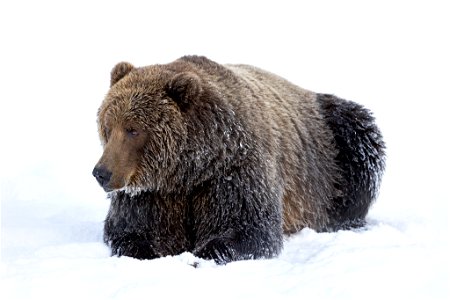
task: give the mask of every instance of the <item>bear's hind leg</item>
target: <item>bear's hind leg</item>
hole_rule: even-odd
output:
[[[369,110],[354,102],[341,99],[332,95],[318,93],[317,98],[327,125],[333,132],[335,145],[338,149],[337,162],[342,171],[342,179],[336,188],[342,192],[342,196],[334,198],[333,202],[328,211],[331,222],[328,229],[335,230],[363,226],[370,206],[376,198],[382,174],[384,170],[385,156],[385,145],[380,132]]]

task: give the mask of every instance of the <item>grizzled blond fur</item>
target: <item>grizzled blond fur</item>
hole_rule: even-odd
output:
[[[299,88],[279,77],[254,67],[245,65],[227,65],[228,68],[239,76],[239,85],[235,82],[225,84],[223,88],[227,91],[232,90],[232,86],[240,92],[246,101],[234,97],[232,91],[229,97],[235,111],[246,119],[261,147],[267,148],[266,159],[268,169],[272,170],[270,182],[280,181],[283,207],[283,226],[285,232],[294,232],[304,227],[320,230],[326,226],[328,222],[326,210],[330,204],[329,199],[335,196],[339,192],[334,190],[334,185],[339,179],[339,170],[334,161],[338,151],[334,148],[332,131],[327,127],[319,112],[315,94],[309,91]]]

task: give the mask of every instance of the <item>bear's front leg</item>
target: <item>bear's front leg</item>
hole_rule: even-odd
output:
[[[112,255],[133,257],[139,259],[151,259],[159,257],[156,253],[152,244],[145,236],[137,233],[128,233],[130,234],[110,235],[112,234],[105,235],[105,242],[110,246]]]
[[[248,259],[271,258],[279,254],[282,248],[282,237],[281,230],[274,228],[246,228],[244,229],[234,229],[232,235],[228,232],[222,233],[222,236],[212,238],[194,251],[194,255],[206,259],[212,259],[218,264],[226,264],[229,262]]]
[[[113,255],[134,257],[140,259],[150,259],[158,257],[157,252],[153,241],[154,237],[151,231],[151,227],[155,227],[159,224],[151,221],[151,217],[152,207],[147,204],[154,198],[149,195],[141,194],[133,197],[122,191],[110,193],[111,205],[104,224],[104,241],[111,249],[111,254]]]
[[[193,253],[200,258],[212,259],[219,264],[225,264],[232,261],[262,258],[271,258],[281,253],[283,237],[282,230],[281,202],[277,193],[272,189],[263,189],[268,186],[262,182],[265,178],[258,178],[253,180],[240,178],[233,176],[212,184],[212,189],[194,200],[194,213],[197,218],[195,222],[196,241]]]
[[[111,205],[104,224],[104,240],[106,244],[110,246],[112,255],[127,256],[142,259],[151,259],[168,255],[175,255],[189,250],[189,242],[186,236],[185,223],[185,202],[182,198],[170,195],[165,197],[151,192],[142,192],[136,195],[130,195],[122,191],[110,193]]]
[[[204,246],[197,248],[199,249],[194,250],[194,255],[206,259],[210,259],[214,260],[218,264],[225,264],[229,262],[239,260],[246,259],[250,259],[251,257],[247,255],[246,257],[236,249],[238,245],[231,239],[220,237],[222,238],[214,238],[208,242]]]

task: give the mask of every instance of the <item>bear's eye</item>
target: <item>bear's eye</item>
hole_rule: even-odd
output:
[[[133,137],[139,135],[139,132],[137,130],[132,127],[129,127],[125,129],[128,136],[132,136]]]

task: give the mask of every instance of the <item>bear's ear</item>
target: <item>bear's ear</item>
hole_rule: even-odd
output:
[[[181,72],[183,73],[176,74],[168,83],[166,87],[166,91],[168,95],[180,105],[186,105],[200,95],[202,91],[201,81],[199,77],[195,74],[191,72]]]
[[[120,62],[113,68],[111,72],[111,76],[110,87],[111,87],[126,75],[135,68],[134,67],[132,64],[131,64],[127,62]]]

